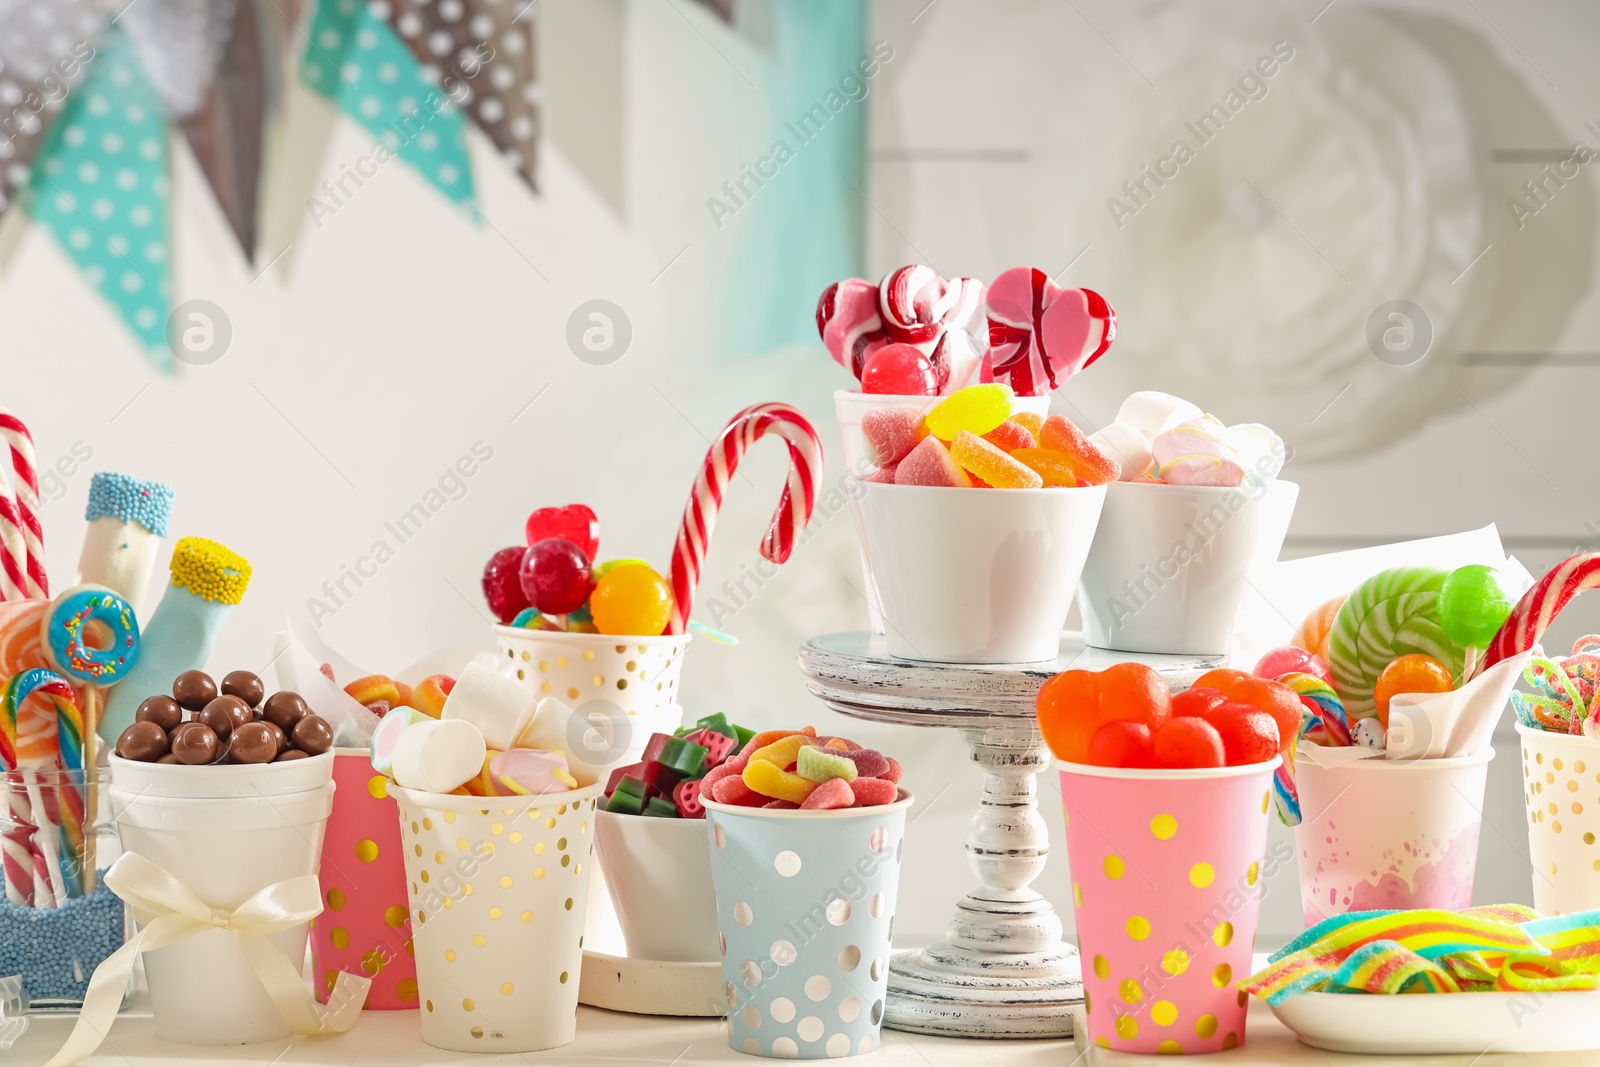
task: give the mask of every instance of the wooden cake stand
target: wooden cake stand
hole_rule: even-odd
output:
[[[892,959],[884,1024],[898,1030],[934,1035],[1000,1038],[1046,1038],[1072,1035],[1071,1013],[1083,995],[1077,949],[1062,941],[1062,923],[1049,902],[1029,886],[1045,868],[1049,845],[1046,825],[1038,810],[1035,779],[1052,759],[1035,723],[1035,698],[1044,680],[1066,669],[1099,670],[1131,659],[1151,665],[1176,688],[1184,688],[1204,671],[1221,664],[1221,657],[1167,656],[1117,652],[1086,647],[1078,633],[1064,633],[1056,661],[1021,665],[948,664],[899,660],[888,655],[884,636],[853,631],[816,637],[801,646],[797,658],[811,693],[842,714],[875,722],[959,729],[986,777],[965,844],[968,861],[982,885],[959,901],[945,938],[922,950],[898,953]]]

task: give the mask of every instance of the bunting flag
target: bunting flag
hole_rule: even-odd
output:
[[[390,21],[426,71],[442,71],[441,83],[466,106],[470,115],[530,187],[537,192],[538,87],[536,66],[535,3],[511,0],[391,0]]]
[[[112,305],[161,369],[171,369],[174,360],[164,338],[170,298],[168,126],[159,96],[145,75],[137,55],[118,26],[111,25],[97,41],[81,87],[71,93],[42,146],[23,201],[27,212],[47,227],[84,276]]]
[[[258,221],[258,199],[267,106],[267,82],[260,20],[253,0],[140,0],[124,8],[119,23],[140,57],[145,72],[160,97],[166,117],[181,128],[248,261],[254,259]]]
[[[321,0],[316,7],[299,71],[303,82],[338,106],[379,139],[384,149],[373,154],[378,164],[395,154],[412,166],[454,203],[470,202],[474,189],[466,146],[464,117],[440,86],[433,85],[393,28],[373,11],[373,5],[353,0]],[[332,213],[343,202],[331,191],[327,212]],[[348,181],[343,173],[326,185]],[[357,168],[358,181],[372,178]]]
[[[50,127],[95,58],[94,43],[103,20],[92,0],[0,0],[0,103],[0,216],[27,187],[31,167]]]

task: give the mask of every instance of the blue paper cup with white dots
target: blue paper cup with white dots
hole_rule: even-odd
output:
[[[872,1052],[880,1043],[906,816],[914,798],[903,789],[895,803],[876,807],[815,811],[739,807],[704,801],[710,826],[710,850],[730,1046],[736,1051],[773,1058],[835,1058]]]

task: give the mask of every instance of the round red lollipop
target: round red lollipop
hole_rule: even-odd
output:
[[[516,615],[530,604],[521,584],[521,563],[527,548],[518,545],[498,550],[486,564],[482,578],[482,588],[491,611],[502,625],[509,624]]]
[[[595,585],[590,559],[576,543],[561,537],[549,537],[535,542],[523,552],[520,570],[521,587],[532,607],[545,614],[564,615],[576,610],[587,601]]]
[[[863,393],[933,396],[938,394],[937,375],[929,358],[914,346],[902,343],[895,343],[882,346],[870,356],[863,368],[860,379]]]

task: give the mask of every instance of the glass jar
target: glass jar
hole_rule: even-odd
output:
[[[52,767],[26,767],[5,772],[0,781],[0,875],[4,888],[0,904],[0,977],[19,975],[29,1012],[74,1012],[80,1008],[91,976],[98,965],[125,942],[129,928],[124,903],[101,882],[105,870],[120,852],[106,799],[109,776],[104,768],[70,771]]]

